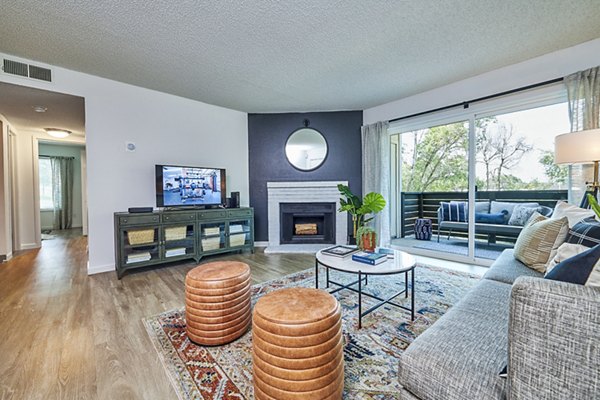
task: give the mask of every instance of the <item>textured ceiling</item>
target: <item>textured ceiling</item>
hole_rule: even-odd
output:
[[[69,130],[75,135],[84,137],[85,125],[85,118],[84,99],[80,97],[0,82],[0,112],[18,129],[25,129],[37,131],[42,131],[46,128],[56,128]],[[42,106],[47,108],[46,112],[40,113],[34,111],[33,106]]]
[[[163,0],[93,0],[3,0],[0,14],[0,51],[27,58],[247,112],[265,112],[364,109],[557,50],[600,37],[600,0],[422,0],[418,1],[346,0],[296,0],[292,1],[234,0],[181,1]]]

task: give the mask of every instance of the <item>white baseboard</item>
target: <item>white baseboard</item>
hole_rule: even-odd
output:
[[[268,241],[255,241],[254,244],[255,247],[267,247],[268,245]]]
[[[88,261],[87,265],[88,275],[90,275],[107,272],[114,272],[115,270],[115,266],[114,264],[102,265],[94,266],[90,266],[89,261]]]
[[[33,243],[22,243],[19,249],[21,250],[25,250],[36,249],[41,247],[41,244]]]

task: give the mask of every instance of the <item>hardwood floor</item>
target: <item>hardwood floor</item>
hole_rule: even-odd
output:
[[[185,274],[196,265],[192,263],[145,270],[127,274],[120,282],[114,272],[87,276],[87,238],[80,236],[67,235],[44,241],[42,249],[25,252],[0,265],[0,399],[173,399],[177,398],[141,321],[145,317],[184,305],[183,289]],[[207,258],[201,262],[224,259],[240,260],[250,264],[254,284],[314,266],[314,256],[297,254],[267,255],[259,251],[255,254],[247,253]]]

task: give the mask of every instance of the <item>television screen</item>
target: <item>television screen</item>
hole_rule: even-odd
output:
[[[225,203],[225,170],[216,168],[205,168],[181,166],[156,165],[156,188],[157,206],[162,207],[195,206],[221,205]]]

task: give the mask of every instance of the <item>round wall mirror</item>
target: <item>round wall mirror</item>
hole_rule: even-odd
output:
[[[316,130],[311,128],[302,128],[293,132],[289,137],[285,146],[285,151],[288,161],[296,168],[303,171],[308,171],[316,169],[323,164],[328,152],[328,146],[326,141],[322,134]]]

